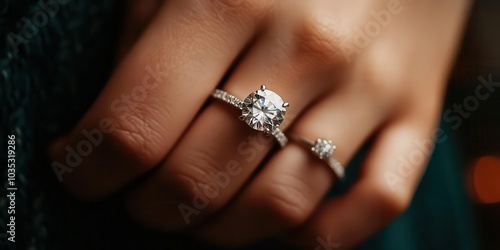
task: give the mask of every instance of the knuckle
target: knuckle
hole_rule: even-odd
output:
[[[373,185],[371,188],[371,195],[374,200],[374,204],[379,204],[376,206],[378,215],[388,220],[392,220],[393,219],[405,211],[409,206],[411,202],[411,195],[402,190],[396,191],[392,191],[386,187],[388,185],[381,184],[377,185]]]
[[[312,204],[308,199],[307,191],[303,191],[311,188],[303,186],[306,185],[301,182],[293,181],[291,182],[277,181],[270,185],[266,193],[265,199],[262,204],[265,211],[272,218],[279,223],[292,228],[300,226],[309,216],[313,209]]]
[[[149,108],[139,107],[129,113],[126,117],[122,117],[115,119],[115,128],[107,141],[107,146],[112,152],[117,150],[134,159],[136,164],[143,167],[152,167],[160,161],[164,152],[162,140],[164,137],[158,122],[154,115],[147,109]]]
[[[371,63],[365,67],[362,76],[363,88],[368,97],[375,106],[376,109],[379,110],[389,111],[395,108],[397,103],[401,102],[404,97],[405,93],[404,84],[394,79],[395,77],[393,76],[385,70],[383,64],[377,63]]]
[[[408,84],[403,84],[401,80],[405,79],[404,74],[405,70],[401,66],[394,57],[393,53],[384,47],[378,48],[376,47],[368,52],[361,76],[364,83],[364,87],[369,94],[373,97],[376,102],[381,104],[383,108],[389,109],[397,103],[407,98],[406,96]],[[387,65],[394,65],[388,68]]]
[[[342,30],[341,25],[336,24],[335,21],[323,17],[315,16],[309,16],[302,21],[294,33],[295,42],[297,47],[298,53],[314,60],[330,64],[341,61],[342,55],[341,44],[347,38]]]
[[[247,20],[250,18],[254,18],[257,16],[261,16],[269,10],[269,6],[271,1],[251,0],[210,0],[206,1],[203,1],[203,8],[214,14],[216,17],[222,21],[228,21]]]
[[[175,169],[174,172],[169,174],[170,178],[165,184],[169,192],[174,192],[177,199],[182,202],[192,202],[194,197],[197,197],[203,200],[209,201],[204,209],[209,213],[223,206],[225,202],[220,196],[220,194],[223,189],[223,184],[215,180],[215,175],[221,167],[219,163],[213,158],[209,152],[197,150],[193,150],[188,157],[181,159],[175,159],[167,165],[174,165],[181,166],[181,168],[174,167],[172,168],[166,167],[169,169]]]
[[[98,200],[117,191],[132,179],[156,165],[162,159],[164,151],[160,134],[156,121],[143,110],[139,108],[130,112],[115,113],[111,116],[103,118],[98,122],[90,122],[96,126],[85,128],[71,140],[75,143],[73,147],[78,151],[84,143],[91,145],[87,153],[78,153],[81,159],[78,169],[82,169],[64,177],[63,186],[71,193],[80,200]],[[103,126],[103,120],[109,122],[105,129]],[[110,175],[115,177],[110,182]],[[119,174],[115,174],[118,169]]]
[[[249,17],[253,18],[265,16],[272,8],[274,5],[274,1],[264,0],[255,0],[249,1],[237,0],[237,2],[243,2],[247,5],[242,5],[244,6],[243,11],[248,10]]]

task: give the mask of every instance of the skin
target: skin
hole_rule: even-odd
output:
[[[81,131],[97,128],[104,118],[112,121],[113,132],[104,134],[102,142],[69,173],[64,173],[62,183],[72,194],[83,200],[98,200],[124,189],[125,206],[139,223],[164,231],[182,231],[221,246],[236,247],[267,238],[279,238],[291,245],[315,249],[321,239],[349,248],[355,246],[385,226],[407,208],[420,181],[432,149],[419,147],[417,142],[433,142],[447,80],[470,5],[469,1],[381,1],[333,1],[329,0],[291,1],[167,0],[169,1],[130,1],[122,42],[118,50],[119,65],[94,104],[72,131],[52,145],[49,152],[54,160],[64,162],[67,146],[74,148],[85,138]],[[275,142],[238,121],[239,111],[218,101],[205,102],[217,86],[242,99],[263,83],[290,103],[282,128],[285,132],[314,140],[319,137],[332,140],[337,146],[335,156],[345,167],[368,138],[372,141],[356,182],[345,195],[328,200],[322,198],[337,181],[330,168],[294,141],[278,151],[273,149]],[[376,21],[371,11],[389,13],[391,17],[377,32],[374,27],[363,49],[355,44],[359,32]],[[145,81],[151,84],[145,87],[146,98],[125,97]],[[200,212],[190,215],[188,224],[179,209],[179,204],[186,204]],[[218,183],[210,174],[221,173],[230,180],[211,189],[206,186]],[[201,193],[209,202],[201,209],[196,208],[192,199]],[[412,160],[417,151],[422,157]],[[408,159],[404,168],[401,159]]]

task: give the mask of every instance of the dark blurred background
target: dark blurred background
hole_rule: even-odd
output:
[[[466,175],[463,180],[468,184],[470,197],[474,202],[479,225],[478,233],[480,242],[485,249],[500,249],[500,184],[500,92],[500,87],[497,90],[484,100],[480,100],[478,108],[470,113],[469,118],[462,118],[462,124],[455,130],[459,138],[459,146],[462,154]],[[481,0],[475,2],[468,27],[464,38],[463,45],[451,78],[447,99],[443,110],[452,109],[454,104],[463,104],[467,97],[475,94],[475,90],[480,82],[477,78],[482,76],[486,79],[491,75],[494,81],[500,82],[500,2]],[[481,184],[491,189],[490,193],[484,193]]]

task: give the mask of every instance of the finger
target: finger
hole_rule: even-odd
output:
[[[404,211],[408,207],[425,168],[429,154],[433,145],[431,124],[435,124],[434,115],[421,116],[412,114],[413,118],[408,115],[393,122],[382,130],[369,154],[356,182],[344,196],[327,202],[322,205],[307,224],[297,233],[290,236],[288,240],[306,247],[331,247],[340,245],[344,247],[350,248],[361,242],[380,229]]]
[[[201,226],[198,233],[206,240],[225,246],[235,246],[245,244],[268,237],[281,235],[303,224],[318,205],[336,178],[331,168],[310,152],[310,148],[304,148],[301,144],[293,143],[281,150],[269,161],[237,199],[222,213],[208,223]],[[346,166],[353,155],[367,138],[380,123],[384,117],[372,111],[372,106],[367,97],[370,93],[357,90],[356,86],[351,86],[334,93],[307,111],[294,126],[291,133],[313,141],[319,138],[331,139],[337,147],[334,157]]]
[[[117,53],[117,61],[119,62],[125,55],[129,51],[132,46],[137,40],[149,24],[152,21],[164,0],[128,0],[126,6],[124,17],[124,21],[123,30],[119,41]]]
[[[118,68],[94,104],[69,135],[55,143],[49,152],[54,160],[52,165],[58,177],[70,192],[83,199],[96,199],[113,192],[131,180],[159,163],[178,139],[238,54],[253,35],[257,21],[257,17],[239,9],[226,13],[226,19],[220,18],[213,3],[209,1],[169,1],[161,9],[157,17],[131,52]]]
[[[199,221],[223,207],[238,191],[260,164],[275,142],[272,137],[264,138],[261,133],[253,130],[243,122],[237,121],[241,111],[219,101],[213,101],[200,115],[156,175],[131,193],[128,204],[131,214],[144,224],[165,230],[175,230]],[[268,89],[280,94],[291,105],[286,111],[285,122],[279,127],[285,129],[291,124],[296,116],[317,97],[328,91],[331,86],[324,84],[324,80],[318,78],[316,67],[322,67],[321,63],[311,63],[313,57],[324,59],[326,55],[315,53],[303,53],[303,46],[312,46],[310,42],[315,42],[314,38],[304,37],[298,48],[299,53],[295,54],[295,46],[288,46],[297,40],[277,39],[273,32],[268,32],[249,52],[246,58],[240,63],[224,87],[226,91],[241,99],[257,89],[261,83],[266,83]]]

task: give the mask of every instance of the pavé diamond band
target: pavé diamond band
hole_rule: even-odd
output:
[[[345,171],[342,165],[332,156],[335,151],[336,147],[331,140],[321,139],[319,138],[314,142],[304,138],[292,135],[292,139],[299,142],[309,148],[312,153],[320,159],[326,162],[336,175],[340,179],[344,179]]]
[[[249,125],[253,130],[262,131],[275,137],[281,147],[285,146],[289,140],[279,128],[284,119],[286,113],[286,109],[289,105],[288,103],[284,102],[280,96],[274,92],[266,89],[266,85],[261,85],[260,89],[250,93],[243,101],[223,90],[217,89],[212,93],[212,97],[223,101],[241,110],[242,112],[240,119]]]

